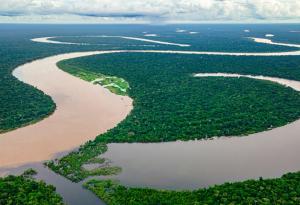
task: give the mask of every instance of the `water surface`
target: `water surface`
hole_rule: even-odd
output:
[[[115,177],[120,180],[122,184],[129,186],[139,186],[168,189],[194,189],[202,187],[206,187],[227,182],[240,181],[248,179],[258,179],[259,177],[270,178],[279,177],[288,172],[300,171],[300,120],[299,120],[285,126],[268,131],[250,135],[246,137],[229,137],[215,138],[211,140],[203,140],[183,142],[152,143],[146,144],[140,143],[126,144],[109,144],[109,150],[102,156],[111,160],[113,164],[122,167],[122,173]],[[245,77],[275,82],[292,88],[300,92],[300,82],[291,80],[270,77],[220,73],[201,73],[194,76],[197,77]]]
[[[210,140],[180,142],[154,143],[144,144],[140,143],[126,144],[109,144],[109,148],[103,157],[109,158],[113,165],[122,166],[122,172],[117,177],[123,185],[175,189],[193,189],[233,181],[239,181],[249,179],[256,179],[260,177],[268,178],[279,177],[283,174],[300,170],[300,122],[299,120],[291,124],[266,132],[255,134],[245,137],[234,137],[230,138],[226,137]]]
[[[56,174],[50,170],[41,163],[36,163],[32,164],[29,164],[15,168],[11,168],[7,169],[3,168],[0,168],[0,173],[6,173],[5,175],[9,174],[14,175],[19,175],[23,173],[27,169],[32,168],[39,173],[34,177],[38,180],[42,180],[49,184],[55,186],[57,193],[63,197],[64,202],[68,205],[105,205],[105,203],[101,201],[98,197],[88,190],[84,189],[81,184],[74,183],[61,176]]]
[[[104,52],[79,52],[48,57],[25,64],[15,69],[13,73],[18,79],[26,83],[34,86],[52,97],[57,107],[54,113],[47,118],[37,123],[8,132],[0,135],[0,167],[6,167],[10,166],[14,167],[29,163],[52,159],[58,153],[70,150],[76,148],[89,140],[93,140],[96,136],[116,126],[119,122],[125,118],[132,108],[132,101],[129,97],[116,95],[101,86],[84,81],[69,74],[57,68],[56,63],[62,60],[67,59],[95,54],[99,54]]]

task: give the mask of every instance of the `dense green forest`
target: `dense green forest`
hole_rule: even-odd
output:
[[[56,47],[47,45],[36,45],[29,40],[32,35],[28,34],[31,32],[25,32],[24,29],[8,28],[5,29],[5,26],[1,25],[0,32],[0,45],[1,43],[0,52],[0,104],[0,133],[8,131],[37,121],[51,114],[55,109],[55,105],[51,98],[32,86],[23,83],[11,75],[14,68],[25,63],[36,59],[63,52],[70,51],[71,48],[59,46]]]
[[[34,60],[58,54],[79,51],[86,51],[106,49],[120,49],[120,47],[113,47],[113,43],[104,45],[86,46],[51,44],[36,43],[30,41],[31,38],[56,35],[86,35],[99,34],[105,27],[106,32],[119,32],[118,30],[114,31],[114,26],[95,27],[90,25],[83,26],[75,25],[5,25],[1,24],[0,29],[0,87],[0,133],[6,132],[19,127],[35,122],[44,118],[51,114],[55,109],[55,105],[51,98],[39,90],[18,80],[12,76],[12,71],[18,66]],[[124,32],[132,29],[123,28]],[[124,45],[124,49],[129,48]]]
[[[221,35],[215,31],[206,31],[196,35],[190,35],[177,33],[171,30],[165,32],[159,31],[164,33],[158,37],[145,37],[140,34],[134,35],[134,37],[144,38],[154,40],[178,43],[192,45],[188,47],[183,47],[171,46],[140,41],[109,37],[104,38],[98,37],[73,37],[75,36],[67,37],[60,37],[54,38],[59,41],[81,43],[88,43],[92,45],[99,45],[103,46],[109,44],[114,45],[114,48],[136,49],[172,50],[212,51],[235,52],[271,52],[299,50],[295,48],[283,46],[277,46],[266,44],[254,43],[252,39],[246,38],[250,36],[242,31],[238,32],[227,31]],[[287,40],[287,37],[284,37],[278,40],[273,38],[274,41],[282,42]],[[131,33],[123,34],[126,36],[133,36],[133,32],[129,32]],[[263,35],[259,37],[265,38],[265,36]]]
[[[131,89],[127,92],[134,100],[134,108],[128,117],[116,127],[106,133],[101,135],[93,142],[89,142],[76,151],[55,162],[49,162],[51,169],[74,181],[79,181],[90,175],[81,166],[106,150],[95,149],[103,143],[112,142],[158,142],[163,141],[199,139],[219,136],[244,135],[262,131],[283,125],[299,118],[300,112],[298,108],[300,104],[300,96],[298,92],[272,82],[242,78],[226,78],[220,77],[196,78],[191,74],[201,72],[230,72],[246,74],[266,75],[289,78],[298,78],[300,72],[296,69],[283,69],[285,64],[275,58],[222,57],[223,62],[216,56],[198,56],[163,54],[121,53],[123,54],[108,54],[81,58],[64,61],[58,64],[66,71],[73,69],[71,73],[83,72],[83,71],[121,77],[129,82]],[[273,66],[272,71],[269,67]],[[257,66],[254,70],[253,66]]]
[[[117,127],[106,134],[98,137],[96,141],[88,143],[52,165],[52,169],[74,181],[78,181],[92,174],[82,170],[82,164],[103,161],[97,157],[104,149],[93,149],[103,142],[132,142],[167,141],[179,139],[185,140],[197,138],[205,138],[217,135],[247,134],[283,125],[299,117],[299,94],[294,91],[272,83],[249,79],[193,78],[191,74],[199,72],[231,72],[245,74],[261,74],[292,79],[300,80],[300,65],[298,56],[280,57],[257,57],[201,56],[153,54],[113,54],[77,59],[68,61],[69,65],[109,76],[118,76],[128,81],[131,87],[127,94],[134,99],[135,108],[129,117]],[[159,40],[163,40],[193,44],[188,50],[204,50],[209,49],[215,51],[284,51],[293,49],[269,45],[256,44],[247,39],[240,40],[243,27],[235,26],[229,26],[225,28],[221,25],[213,26],[211,31],[205,30],[207,26],[201,27],[203,37],[183,36],[179,34],[174,34],[174,28],[156,27],[105,26],[82,26],[20,25],[0,25],[0,86],[0,132],[4,132],[36,121],[49,115],[55,109],[55,105],[50,98],[40,91],[15,79],[11,74],[12,70],[17,66],[36,59],[60,53],[89,50],[122,49],[148,49],[135,41],[136,47],[131,42],[113,39],[105,41],[106,45],[84,46],[32,43],[29,39],[35,37],[58,35],[91,35],[95,34],[141,36],[142,31],[151,30],[161,36]],[[54,193],[54,188],[24,176],[16,177],[11,176],[0,179],[0,204],[61,204],[61,198]],[[247,192],[253,194],[258,193],[256,203],[263,200],[262,204],[270,204],[268,196],[281,197],[281,199],[293,199],[299,205],[299,187],[293,186],[300,182],[297,174],[291,174],[277,180],[279,189],[264,189],[263,183],[270,183],[274,181],[262,180],[254,183],[255,193],[243,183],[236,183],[233,188],[227,184],[221,186],[228,187],[228,191],[235,200],[248,197]],[[104,190],[106,195],[111,187],[120,189],[120,195],[124,200],[126,194],[132,198],[124,203],[142,204],[134,201],[145,199],[149,191],[149,197],[158,198],[162,204],[175,203],[180,195],[188,201],[187,195],[195,192],[164,192],[147,189],[135,189],[127,188],[107,182],[103,183],[108,189]],[[288,25],[274,28],[268,27],[268,31],[279,32],[282,39],[297,39],[286,32]],[[203,195],[203,200],[216,199],[220,192],[207,192],[199,190]],[[263,37],[266,26],[253,26],[253,35]],[[99,182],[91,182],[88,187],[98,193],[103,185]],[[157,45],[153,49],[171,49],[177,50],[182,48]],[[137,190],[135,197],[140,199],[135,199],[129,194],[133,190]],[[100,172],[106,174],[113,170],[108,169]],[[73,41],[81,41],[80,38],[67,39]],[[97,39],[93,39],[96,43],[102,43]]]
[[[205,25],[189,26],[183,26],[188,30],[201,30],[201,36],[181,34],[175,32],[176,26],[167,26],[161,27],[141,25],[140,26],[118,25],[119,26],[109,25],[96,26],[90,25],[8,25],[0,26],[0,81],[1,85],[0,94],[0,133],[31,123],[35,122],[47,116],[54,111],[55,106],[51,99],[40,91],[15,79],[11,74],[12,70],[17,66],[36,59],[65,52],[93,50],[135,49],[157,49],[176,50],[180,49],[195,50],[230,51],[269,52],[295,50],[294,48],[289,48],[280,46],[257,44],[243,37],[247,37],[243,31],[243,25],[214,25],[209,28]],[[86,42],[94,45],[88,46],[67,45],[34,43],[29,40],[34,37],[51,36],[74,36],[97,35],[119,35],[141,37],[146,29],[160,36],[154,39],[190,44],[193,46],[185,48],[163,45],[153,45],[156,47],[145,47],[142,45],[147,45],[154,46],[150,43],[114,38],[59,37],[58,40],[63,40],[71,42]],[[253,29],[253,36],[263,37],[266,29],[270,32],[277,33],[276,37],[278,41],[297,42],[298,38],[291,33],[287,33],[286,30],[296,30],[294,25],[277,26],[267,25],[247,25]],[[282,61],[280,61],[281,69],[296,67],[300,64],[295,62],[296,57],[287,57]],[[214,68],[220,69],[224,66],[217,66],[223,63],[224,58],[220,61],[216,60]],[[244,65],[239,68],[243,69]],[[146,37],[150,39],[154,37]],[[289,76],[294,78],[294,75]]]
[[[11,74],[12,69],[11,65],[5,65],[1,64],[2,59],[1,50],[0,52],[1,57],[0,62],[0,66],[5,66],[5,69],[0,67],[0,79],[1,85],[0,94],[1,98],[0,103],[0,133],[31,123],[35,122],[47,116],[55,110],[55,105],[50,97],[46,95],[42,92],[38,90],[15,79]]]
[[[153,142],[198,139],[220,136],[245,135],[284,125],[299,118],[300,114],[298,107],[300,103],[300,96],[298,92],[272,82],[242,78],[238,79],[218,77],[198,78],[192,76],[193,73],[202,72],[229,72],[246,73],[244,70],[235,69],[240,62],[239,67],[244,67],[245,58],[235,57],[222,57],[223,63],[218,57],[189,55],[160,54],[124,53],[122,54],[109,54],[75,59],[64,61],[64,67],[69,66],[76,66],[89,72],[97,72],[107,75],[120,77],[129,82],[131,88],[127,94],[134,99],[134,109],[128,117],[115,128],[97,138],[97,141],[106,142]],[[280,71],[268,72],[263,72],[258,66],[261,62],[252,58],[252,67],[247,73],[277,76]],[[231,70],[226,68],[231,64]],[[292,77],[296,77],[297,70]],[[283,72],[288,76],[288,72]]]
[[[27,170],[23,175],[19,176],[9,176],[4,178],[0,178],[0,205],[63,205],[63,201],[61,197],[55,192],[55,187],[50,185],[46,185],[43,181],[37,181],[33,180],[30,176],[36,172],[32,170]]]
[[[283,175],[281,178],[273,179],[248,180],[243,182],[227,183],[222,185],[218,185],[205,189],[201,189],[193,191],[177,191],[157,190],[146,188],[131,188],[123,186],[114,181],[109,180],[105,181],[92,180],[86,183],[84,186],[92,191],[109,205],[191,205],[235,205],[239,204],[244,205],[252,205],[256,204],[263,205],[296,205],[300,204],[300,172],[297,173],[291,173]]]

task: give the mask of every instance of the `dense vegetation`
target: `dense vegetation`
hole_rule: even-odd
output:
[[[0,57],[0,133],[8,131],[28,124],[33,123],[46,117],[55,110],[55,105],[51,98],[39,90],[18,80],[12,76],[12,71],[18,66],[30,61],[49,56],[64,53],[78,51],[87,51],[103,49],[114,49],[114,41],[106,45],[84,46],[49,44],[35,43],[30,41],[31,38],[47,36],[82,35],[96,35],[104,31],[113,35],[115,35],[120,32],[120,27],[123,27],[122,32],[132,32],[133,29],[128,26],[100,26],[102,27],[87,25],[19,25],[0,24]],[[137,32],[141,33],[144,28],[140,27]],[[125,42],[120,39],[120,43]],[[124,47],[125,49],[130,47]]]
[[[216,136],[241,135],[257,132],[283,125],[299,118],[300,114],[298,107],[300,103],[300,96],[298,92],[272,82],[242,78],[224,78],[220,77],[198,78],[192,76],[193,73],[202,72],[229,72],[253,74],[267,74],[273,76],[290,78],[289,76],[297,77],[297,71],[275,69],[271,70],[260,67],[253,69],[238,69],[237,65],[248,64],[252,66],[255,62],[254,58],[230,57],[223,62],[219,69],[210,69],[215,65],[219,65],[218,57],[204,56],[192,56],[161,54],[122,53],[94,56],[63,61],[63,69],[75,73],[98,73],[113,76],[120,76],[128,81],[132,89],[127,92],[134,100],[134,108],[130,115],[116,127],[99,137],[92,143],[90,142],[80,148],[79,152],[74,152],[58,161],[49,164],[52,169],[74,181],[79,181],[90,175],[87,171],[83,171],[82,165],[105,151],[93,148],[105,142],[151,142],[198,139]],[[263,58],[258,58],[257,63],[262,63]],[[264,65],[268,68],[268,60]],[[240,64],[234,63],[237,60]],[[227,61],[231,66],[227,66]]]
[[[31,86],[25,85],[19,81],[18,81],[6,70],[0,69],[0,78],[1,85],[0,94],[1,98],[0,103],[0,133],[31,123],[35,122],[45,117],[51,113],[55,110],[55,105],[50,97],[39,91],[35,89],[31,88]]]
[[[213,68],[219,65],[218,57],[204,56],[192,56],[165,54],[146,54],[134,53],[126,54],[111,54],[87,57],[64,61],[64,69],[68,66],[84,69],[90,72],[101,73],[105,75],[118,76],[128,81],[131,87],[128,93],[134,100],[134,109],[128,117],[115,128],[97,138],[98,142],[153,142],[198,139],[220,136],[245,135],[284,125],[299,118],[300,114],[298,107],[300,103],[300,96],[298,92],[271,82],[243,78],[239,79],[218,77],[202,78],[196,78],[191,75],[197,72],[205,72],[226,71],[226,65],[232,62],[234,58],[243,66],[242,60],[247,58],[231,57],[223,61],[221,69],[211,69],[206,66],[209,62]],[[252,73],[257,74],[259,69],[253,69]],[[231,69],[236,72],[241,73],[242,71]]]
[[[247,38],[253,36],[265,38],[265,30],[260,33],[245,33],[242,28],[239,30],[235,30],[231,28],[219,29],[212,29],[210,30],[206,28],[201,29],[200,33],[193,35],[186,33],[176,33],[174,29],[169,29],[165,26],[154,32],[159,35],[155,37],[145,37],[144,34],[129,32],[123,35],[129,36],[169,42],[171,42],[192,45],[189,47],[184,47],[170,46],[139,41],[129,40],[118,38],[108,37],[104,38],[100,37],[69,37],[57,37],[56,40],[60,41],[80,43],[87,43],[95,45],[114,45],[114,48],[119,48],[121,49],[125,47],[129,49],[157,49],[162,50],[166,49],[179,50],[217,51],[232,52],[272,52],[298,50],[296,48],[281,46],[277,46],[265,44],[255,43],[251,39]],[[271,39],[279,42],[286,42],[290,43],[291,41],[285,31]],[[292,39],[292,42],[298,43],[297,37]],[[185,29],[189,30],[192,28],[187,28]]]
[[[41,45],[37,46],[28,40],[32,37],[26,29],[17,26],[13,27],[2,25],[0,27],[0,57],[1,55],[0,62],[0,133],[8,131],[37,121],[51,114],[55,109],[55,105],[51,98],[40,91],[31,86],[21,82],[12,76],[13,69],[18,66],[32,60],[67,51],[67,47],[64,48],[60,46],[56,47],[47,45]]]
[[[157,204],[166,205],[221,205],[234,205],[238,204],[249,205],[257,204],[264,205],[285,205],[300,204],[300,173],[291,173],[283,175],[281,178],[275,179],[270,179],[250,180],[242,182],[226,183],[222,185],[218,185],[205,189],[201,189],[193,191],[177,191],[157,190],[145,188],[131,188],[125,187],[111,180],[103,181],[92,180],[86,183],[84,186],[92,191],[109,205],[153,205]]]
[[[119,173],[122,169],[118,167],[111,167],[106,161],[106,159],[100,158],[97,156],[107,151],[107,146],[104,144],[97,144],[93,142],[88,142],[89,146],[84,149],[81,146],[78,151],[74,151],[69,154],[58,161],[50,161],[45,164],[57,173],[64,176],[70,180],[74,182],[78,182],[90,176],[101,175],[111,175]],[[88,164],[100,165],[104,165],[90,170],[85,169],[84,166]]]
[[[0,205],[63,205],[62,198],[55,192],[55,188],[51,185],[47,185],[41,181],[36,181],[29,177],[33,174],[35,174],[35,170],[27,170],[23,175],[19,176],[9,176],[4,178],[0,178]]]
[[[85,70],[80,68],[76,66],[70,66],[68,65],[66,60],[65,60],[58,62],[58,66],[63,70],[69,73],[86,81],[92,82],[94,84],[98,84],[106,88],[112,92],[113,93],[120,95],[126,95],[129,88],[129,84],[124,79],[114,76],[108,76],[98,73]]]
[[[60,53],[85,50],[136,49],[177,49],[223,51],[274,51],[295,50],[291,48],[269,45],[256,44],[247,39],[243,38],[250,35],[243,32],[245,25],[212,25],[208,27],[207,25],[181,25],[182,29],[201,32],[197,35],[181,34],[175,32],[177,25],[173,26],[150,26],[142,25],[138,26],[120,25],[104,25],[100,26],[86,25],[4,25],[2,24],[0,28],[0,81],[1,85],[0,94],[0,133],[34,122],[43,118],[52,113],[55,108],[51,99],[38,90],[15,79],[11,74],[12,70],[17,66],[32,60]],[[146,38],[182,43],[192,44],[191,47],[183,48],[174,46],[158,45],[154,47],[145,47],[142,45],[147,45],[154,46],[150,43],[114,38],[99,38],[61,37],[57,40],[64,40],[72,42],[85,42],[95,44],[94,46],[83,46],[33,43],[28,40],[35,37],[50,36],[63,36],[106,35],[118,35],[142,37],[144,31],[158,34],[159,37],[148,37]],[[253,36],[263,37],[266,31],[273,33],[276,41],[299,42],[298,36],[293,33],[285,32],[289,30],[298,30],[298,25],[284,25],[279,26],[269,25],[246,25]],[[282,61],[279,61],[287,66],[282,66],[282,71],[286,67],[291,68],[297,57],[288,57]],[[215,61],[218,65],[223,61]],[[294,64],[299,66],[299,63]]]
[[[49,166],[56,171],[74,181],[78,181],[88,176],[82,166],[87,163],[100,163],[104,160],[96,157],[104,151],[94,147],[102,146],[98,142],[125,141],[163,141],[179,139],[205,138],[215,135],[247,134],[285,124],[299,117],[299,111],[295,105],[299,105],[298,95],[293,91],[271,83],[246,79],[233,79],[213,78],[197,79],[192,77],[191,73],[202,72],[231,72],[251,74],[262,74],[300,80],[299,57],[250,57],[190,56],[151,54],[113,54],[113,55],[80,59],[69,61],[71,66],[75,66],[94,73],[121,77],[130,83],[132,89],[127,92],[135,101],[135,109],[128,119],[110,132],[93,142],[89,142],[78,151],[73,152],[59,161],[50,162]],[[164,40],[182,43],[199,44],[186,49],[197,50],[206,50],[237,51],[271,51],[295,50],[289,48],[267,45],[259,45],[247,40],[238,40],[242,34],[235,32],[244,30],[243,26],[213,26],[212,30],[208,31],[206,26],[195,26],[202,32],[203,38],[174,34],[175,27],[168,28],[164,27],[150,27],[110,26],[106,27],[82,26],[40,26],[1,25],[0,30],[0,85],[0,132],[6,131],[36,121],[50,114],[55,108],[51,99],[32,87],[20,82],[10,75],[15,67],[31,60],[65,52],[88,50],[111,49],[146,49],[139,44],[146,44],[135,42],[136,46],[118,39],[117,46],[114,39],[110,40],[109,44],[99,46],[49,45],[29,42],[29,38],[57,35],[91,35],[96,34],[141,36],[142,31],[149,30],[162,36],[159,40]],[[9,198],[9,202],[0,200],[0,204],[26,204],[23,200],[30,198],[31,204],[35,203],[35,199],[31,194],[21,195],[15,194],[25,191],[43,191],[46,185],[23,177],[15,177],[11,176],[0,180],[0,199],[5,200]],[[266,29],[273,33],[279,32],[283,39],[298,39],[287,34],[286,30],[296,30],[292,25]],[[294,196],[300,192],[293,186],[282,189],[283,196],[297,200]],[[255,26],[248,25],[251,31],[256,30],[255,36],[263,36],[267,25]],[[155,49],[183,49],[181,48],[156,45]],[[187,192],[173,192],[173,197],[186,194]],[[171,200],[167,194],[165,199],[160,198],[161,202]],[[162,193],[158,191],[146,189],[146,192]],[[241,193],[245,187],[241,186],[236,192]],[[189,122],[183,121],[192,117],[196,119]],[[8,188],[18,192],[4,192]],[[144,196],[139,195],[140,200],[146,197],[143,189]],[[206,198],[217,197],[214,193]],[[187,128],[177,133],[182,126]],[[263,195],[259,195],[259,200],[263,200]],[[211,37],[208,42],[205,35]],[[141,108],[145,108],[145,113],[141,112]],[[219,126],[212,127],[212,123]],[[179,83],[183,85],[181,90]],[[203,113],[203,119],[199,118]],[[256,191],[260,193],[260,187]],[[61,203],[57,198],[57,204]],[[212,131],[206,130],[211,127]],[[269,191],[269,195],[274,192]],[[51,199],[46,202],[51,203]],[[36,186],[38,189],[31,188]],[[292,181],[288,182],[293,185]]]

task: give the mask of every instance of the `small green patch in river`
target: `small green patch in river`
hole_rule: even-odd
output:
[[[100,176],[100,175],[104,176],[117,174],[122,171],[120,167],[114,167],[110,166],[110,164],[107,160],[97,157],[101,154],[105,153],[107,150],[107,145],[100,143],[97,144],[93,142],[88,142],[89,147],[88,150],[80,147],[78,151],[74,151],[69,154],[61,159],[47,162],[45,164],[55,172],[65,177],[74,182],[78,182],[90,176]],[[91,169],[87,168],[90,165],[97,165]]]

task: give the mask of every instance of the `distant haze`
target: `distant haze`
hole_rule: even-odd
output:
[[[176,23],[209,23],[218,22],[241,23],[268,23],[275,22],[300,23],[300,0],[132,0],[128,1],[122,0],[44,0],[1,0],[0,9],[0,22],[5,23],[20,23],[24,22],[29,23],[151,23],[155,24]]]

